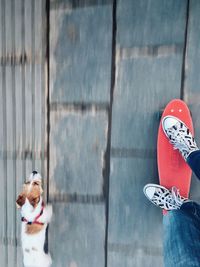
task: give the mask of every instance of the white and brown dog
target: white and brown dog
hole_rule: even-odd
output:
[[[50,205],[45,206],[42,197],[43,190],[42,189],[42,181],[39,172],[33,171],[30,176],[28,181],[23,185],[23,190],[18,197],[16,201],[17,207],[21,209],[22,223],[21,232],[21,236],[23,255],[23,261],[25,267],[47,267],[51,266],[52,262],[50,254],[46,254],[44,251],[44,247],[46,230],[47,226],[51,219],[52,215],[52,206]]]

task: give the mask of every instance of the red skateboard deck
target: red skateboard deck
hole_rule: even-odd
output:
[[[174,150],[172,144],[170,144],[162,128],[162,118],[168,115],[171,115],[178,118],[185,123],[190,130],[193,135],[194,133],[193,124],[189,109],[183,100],[175,99],[168,103],[168,104],[164,110],[161,119],[158,132],[157,149],[157,155],[158,169],[160,184],[166,188],[170,189],[175,185],[180,191],[181,196],[189,197],[191,178],[192,171],[191,170],[183,158],[178,150]]]

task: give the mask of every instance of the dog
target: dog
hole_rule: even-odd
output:
[[[44,246],[45,240],[46,230],[48,223],[50,223],[52,215],[52,205],[46,205],[45,207],[42,197],[43,192],[41,175],[37,171],[33,171],[30,175],[29,179],[23,186],[23,190],[19,195],[16,201],[17,208],[21,208],[21,219],[22,223],[21,228],[21,237],[23,256],[23,262],[25,267],[50,267],[52,263],[51,255],[44,252]]]

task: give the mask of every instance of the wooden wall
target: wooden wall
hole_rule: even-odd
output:
[[[53,204],[54,214],[49,230],[48,246],[53,258],[53,267],[114,267],[142,267],[163,267],[162,254],[162,213],[146,200],[142,192],[143,186],[149,182],[158,183],[156,159],[156,142],[160,111],[172,98],[183,98],[191,108],[197,137],[197,141],[200,145],[200,127],[198,121],[200,113],[200,79],[198,73],[200,65],[199,41],[200,35],[200,2],[195,0],[36,0],[0,0],[0,155],[0,203],[0,267],[22,267],[22,260],[20,236],[20,216],[15,207],[15,200],[23,182],[33,169],[40,171],[44,177],[45,197]],[[193,176],[191,195],[193,199],[200,200],[197,179]]]
[[[20,191],[22,187],[22,183],[33,169],[38,169],[46,177],[46,101],[45,49],[46,45],[45,38],[45,2],[41,0],[32,1],[14,0],[0,0],[0,16],[1,20],[0,27],[0,181],[1,185],[0,190],[0,198],[1,202],[0,209],[0,266],[5,267],[9,266],[22,267],[22,259],[20,236],[20,216],[15,204],[16,196]]]

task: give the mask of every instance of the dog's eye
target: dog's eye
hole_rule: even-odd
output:
[[[39,186],[39,183],[37,182],[33,182],[34,187],[35,186]]]
[[[30,181],[26,181],[28,182],[25,182],[25,186],[26,185],[30,184]]]

